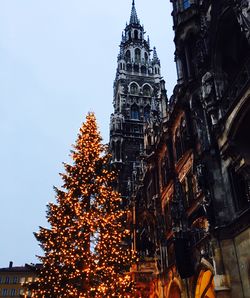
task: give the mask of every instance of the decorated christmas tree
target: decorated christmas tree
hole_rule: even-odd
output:
[[[37,280],[32,286],[35,297],[58,298],[65,297],[94,297],[98,298],[109,297],[133,297],[130,282],[130,277],[125,273],[130,263],[130,254],[127,248],[123,244],[123,240],[126,236],[126,231],[123,226],[125,212],[121,208],[121,200],[118,193],[111,188],[115,178],[114,174],[110,169],[109,156],[104,145],[101,144],[101,138],[97,126],[95,117],[93,113],[89,113],[86,118],[86,122],[82,126],[72,152],[73,164],[65,164],[65,173],[61,175],[64,182],[62,189],[55,188],[56,194],[56,202],[48,205],[47,217],[50,227],[46,228],[40,227],[39,233],[34,233],[44,252],[44,256],[39,257],[43,265]]]

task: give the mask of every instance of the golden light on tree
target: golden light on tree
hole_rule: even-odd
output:
[[[64,164],[65,173],[61,175],[64,183],[61,189],[55,188],[57,202],[48,204],[47,218],[51,228],[40,227],[39,233],[34,233],[44,252],[44,256],[39,257],[43,265],[39,273],[39,278],[32,286],[35,297],[41,298],[70,297],[84,298],[94,297],[98,298],[109,297],[133,297],[133,291],[130,276],[125,274],[131,262],[130,252],[124,243],[127,233],[124,227],[125,212],[121,207],[121,199],[118,193],[113,189],[112,184],[116,178],[115,174],[110,169],[109,158],[105,146],[101,144],[101,138],[97,126],[95,117],[93,113],[89,113],[86,118],[86,122],[82,125],[72,152],[73,164]]]

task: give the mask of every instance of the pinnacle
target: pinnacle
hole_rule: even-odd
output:
[[[138,24],[140,23],[138,18],[137,15],[136,9],[135,6],[135,1],[133,0],[132,3],[132,7],[130,19],[130,24]]]

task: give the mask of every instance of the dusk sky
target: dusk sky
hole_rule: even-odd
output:
[[[112,112],[113,90],[117,58],[122,31],[129,20],[132,0],[94,0],[90,1],[76,0],[0,0],[0,130],[2,147],[0,157],[1,170],[0,175],[0,211],[0,267],[7,267],[11,260],[16,266],[38,261],[35,256],[42,253],[33,234],[41,226],[48,226],[46,219],[46,204],[54,199],[53,185],[58,186],[62,184],[59,173],[63,171],[62,162],[70,162],[69,152],[76,139],[78,131],[88,111],[94,111],[105,143],[109,138],[109,119]],[[171,12],[172,8],[169,0],[135,0],[138,17],[150,37],[151,47],[156,46],[161,63],[162,74],[166,82],[169,97],[176,82],[174,58],[174,50]]]

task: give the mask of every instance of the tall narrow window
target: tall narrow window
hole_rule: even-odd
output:
[[[131,108],[131,119],[138,120],[139,120],[139,109],[137,105],[133,105]]]
[[[127,50],[125,55],[127,63],[129,60],[130,62],[131,57],[131,53],[130,50]]]
[[[135,49],[135,63],[139,63],[141,59],[141,53],[140,49],[136,48],[138,49]]]
[[[188,0],[183,0],[183,9],[186,9],[190,7],[190,1]]]
[[[138,87],[134,82],[132,85],[131,83],[130,90],[131,94],[138,94]]]
[[[143,95],[146,96],[150,96],[151,92],[151,90],[150,86],[146,85],[143,87]]]
[[[182,150],[181,141],[180,132],[178,128],[175,135],[175,147],[176,157],[176,161],[177,161],[181,158],[182,154]]]
[[[232,189],[234,200],[235,206],[237,211],[240,211],[250,207],[250,181],[248,177],[248,175],[244,175],[244,172],[236,172],[234,168],[233,167],[229,169],[229,171]]]
[[[150,106],[146,106],[144,109],[144,121],[148,121],[150,117]]]
[[[136,29],[134,32],[134,39],[137,40],[138,40],[138,31]]]

